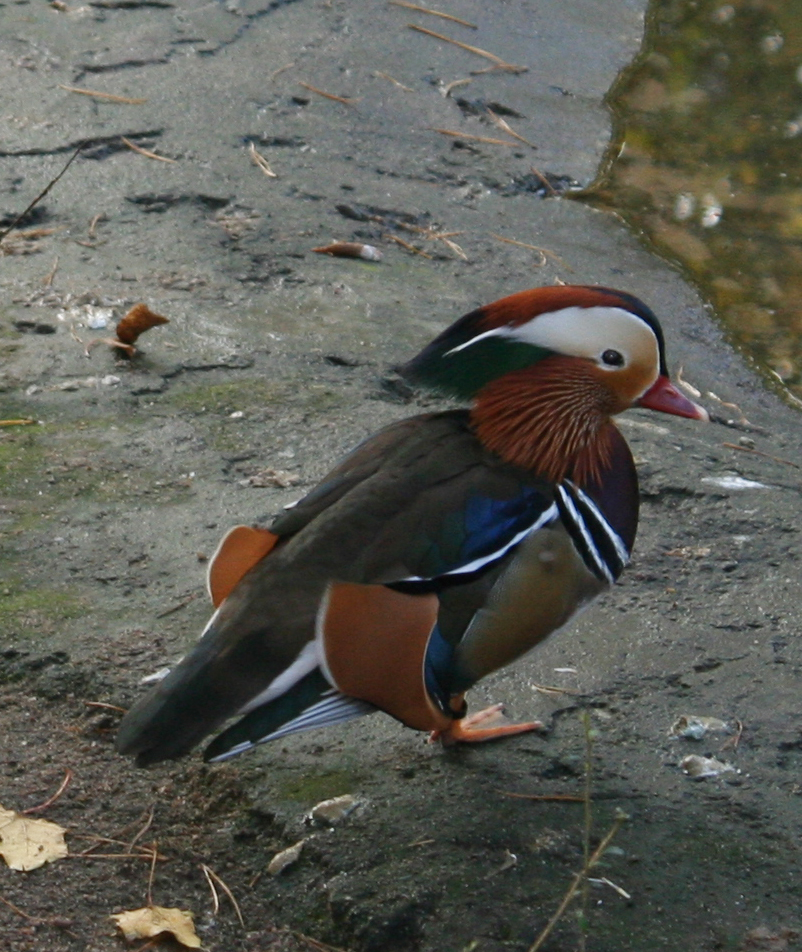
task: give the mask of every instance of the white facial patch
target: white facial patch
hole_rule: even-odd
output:
[[[590,307],[571,307],[539,315],[526,323],[518,326],[507,325],[489,330],[450,350],[445,356],[458,352],[484,339],[498,337],[542,347],[564,355],[591,359],[604,369],[617,370],[622,367],[607,367],[600,359],[605,350],[617,350],[624,358],[623,368],[635,363],[647,367],[653,366],[655,379],[659,368],[659,349],[656,335],[644,320],[622,308],[594,306]]]

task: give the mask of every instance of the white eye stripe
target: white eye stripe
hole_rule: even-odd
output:
[[[515,337],[514,330],[516,329],[506,325],[482,333],[455,347],[445,352],[443,356],[448,356],[457,353],[470,346],[484,339],[492,337]]]
[[[530,344],[563,354],[591,359],[600,363],[602,354],[608,350],[618,350],[622,355],[626,365],[636,362],[650,364],[659,367],[659,348],[656,334],[643,319],[622,308],[596,306],[591,308],[571,307],[539,315],[526,323],[517,326],[505,325],[482,333],[446,352],[445,357],[457,353],[485,339],[496,337]],[[601,362],[602,366],[612,369],[621,369],[612,367]]]

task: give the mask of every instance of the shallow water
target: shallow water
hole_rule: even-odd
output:
[[[597,183],[586,193],[591,201],[615,209],[664,256],[678,263],[705,296],[735,342],[786,395],[802,396],[802,38],[802,6],[790,0],[762,3],[745,0],[725,5],[718,0],[675,0],[651,4],[642,52],[618,80],[608,97],[616,117],[617,130]]]

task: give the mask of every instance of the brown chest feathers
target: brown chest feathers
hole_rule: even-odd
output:
[[[534,472],[554,482],[569,477],[580,485],[599,480],[610,459],[613,426],[610,416],[625,409],[591,362],[557,356],[546,358],[534,367],[506,374],[484,387],[477,396],[470,416],[482,443],[505,460]]]

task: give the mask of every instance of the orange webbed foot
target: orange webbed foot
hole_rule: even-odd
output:
[[[475,743],[498,739],[525,732],[541,729],[545,726],[540,721],[535,721],[515,724],[507,723],[485,727],[478,727],[477,725],[497,719],[503,710],[503,704],[497,704],[454,721],[449,728],[431,731],[429,738],[429,743],[434,743],[439,740],[444,746],[451,746],[459,742]]]

